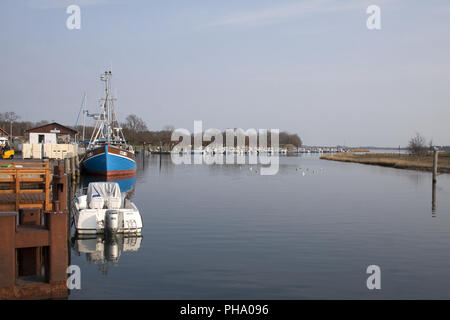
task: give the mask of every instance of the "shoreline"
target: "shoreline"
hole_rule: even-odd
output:
[[[362,154],[348,153],[336,153],[338,154],[324,155],[319,158],[322,160],[326,160],[346,162],[388,167],[399,169],[405,169],[423,171],[432,171],[433,163],[433,155],[415,156],[407,154],[381,153],[366,153]],[[438,160],[438,173],[450,173],[450,152],[440,152]]]

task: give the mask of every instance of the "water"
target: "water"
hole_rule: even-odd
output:
[[[437,208],[432,212],[432,182],[430,173],[321,160],[315,155],[281,157],[279,174],[272,176],[260,176],[257,166],[241,165],[173,165],[169,156],[153,156],[138,159],[138,171],[132,198],[140,210],[144,220],[143,238],[140,243],[132,243],[133,239],[80,240],[79,245],[99,249],[97,254],[78,253],[72,248],[71,263],[80,266],[82,274],[82,290],[71,290],[70,299],[314,299],[318,298],[359,299],[413,299],[450,298],[450,175],[439,175],[436,192]],[[368,290],[366,286],[366,267],[374,264],[381,267],[381,290]],[[115,258],[123,240],[126,248],[138,251],[123,251],[119,258],[102,264],[92,261],[107,257]]]

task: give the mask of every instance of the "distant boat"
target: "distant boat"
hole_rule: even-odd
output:
[[[105,82],[105,97],[102,101],[101,110],[100,114],[88,114],[88,116],[93,117],[96,121],[94,130],[81,163],[83,170],[91,174],[99,175],[109,177],[129,177],[136,174],[136,168],[135,153],[131,145],[127,143],[121,128],[117,120],[113,106],[114,99],[110,96],[110,83],[111,71],[101,74],[101,80]]]

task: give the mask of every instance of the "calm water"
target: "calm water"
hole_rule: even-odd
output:
[[[70,262],[80,266],[82,271],[82,289],[71,291],[70,299],[272,299],[357,298],[450,298],[450,175],[439,175],[436,192],[437,208],[432,213],[432,189],[431,174],[419,172],[320,160],[315,156],[281,157],[279,174],[272,176],[260,176],[256,166],[242,165],[173,165],[169,156],[153,156],[138,159],[138,173],[135,181],[127,181],[123,186],[134,187],[132,198],[140,210],[144,220],[143,238],[75,240]],[[381,266],[381,291],[369,291],[366,286],[366,267],[373,264]]]

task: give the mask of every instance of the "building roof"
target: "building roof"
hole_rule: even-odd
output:
[[[5,129],[0,128],[0,134],[3,135],[9,136],[9,133],[4,130]]]
[[[66,134],[73,135],[77,133],[77,131],[70,128],[62,125],[55,122],[49,124],[47,124],[34,128],[26,130],[26,132],[31,133],[47,133]]]

